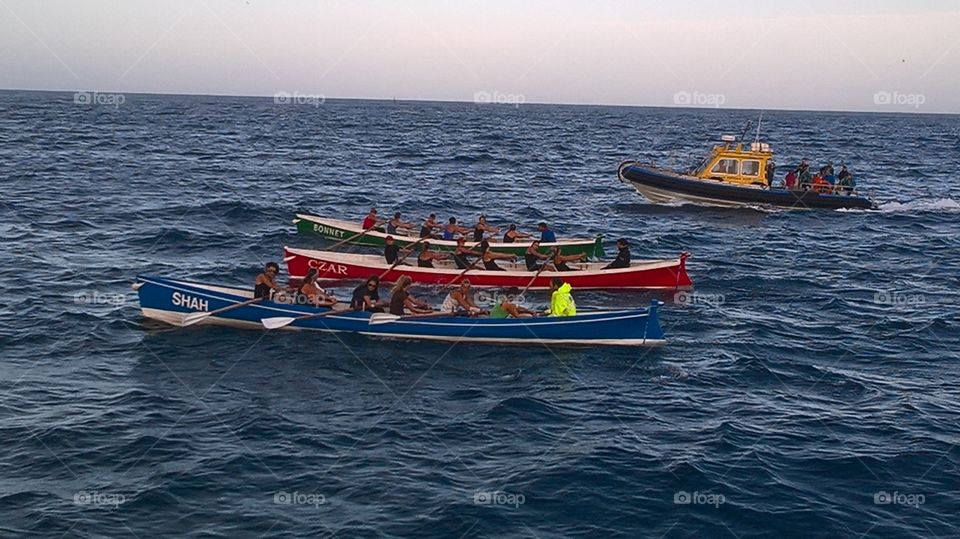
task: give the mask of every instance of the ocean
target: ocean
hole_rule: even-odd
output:
[[[679,169],[695,166],[722,134],[740,134],[760,112],[747,110],[315,100],[0,91],[0,204],[4,290],[0,316],[0,536],[99,537],[960,537],[958,474],[960,210],[960,123],[957,116],[765,111],[760,135],[776,149],[781,170],[803,159],[847,164],[879,205],[878,211],[783,211],[652,205],[616,179],[617,163],[631,158]],[[297,212],[360,220],[370,206],[420,219],[430,212],[472,223],[483,212],[491,223],[531,231],[539,220],[549,221],[561,237],[606,236],[631,238],[634,258],[667,258],[687,250],[695,290],[686,295],[575,291],[580,308],[643,305],[662,298],[661,320],[670,343],[659,349],[501,347],[384,341],[346,335],[248,331],[211,327],[171,328],[142,318],[131,282],[138,273],[248,286],[266,261],[281,261],[283,246],[320,248],[323,240],[297,235],[291,220]],[[546,295],[531,292],[528,303],[546,303]]]

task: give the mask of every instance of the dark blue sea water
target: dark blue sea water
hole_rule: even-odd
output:
[[[618,161],[638,158],[667,166],[691,167],[722,133],[739,133],[758,111],[328,101],[321,105],[275,105],[272,99],[126,95],[123,104],[75,104],[73,94],[0,92],[0,224],[3,291],[0,320],[0,536],[237,537],[959,537],[960,276],[960,122],[956,116],[766,112],[763,131],[784,165],[801,159],[845,161],[883,204],[877,212],[784,212],[651,205],[615,179]],[[130,282],[145,272],[243,286],[265,261],[280,259],[282,245],[320,247],[321,241],[297,236],[290,221],[296,211],[359,219],[369,205],[419,218],[429,212],[471,220],[484,211],[497,224],[551,221],[564,236],[632,237],[636,257],[667,257],[689,249],[696,294],[666,304],[661,315],[671,343],[659,350],[504,348],[376,341],[358,337],[197,327],[176,330],[142,319]],[[631,305],[649,302],[650,294],[580,293],[580,305]]]

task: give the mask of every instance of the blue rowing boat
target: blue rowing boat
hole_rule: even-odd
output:
[[[355,333],[375,337],[475,343],[506,344],[651,346],[666,344],[658,319],[659,301],[654,301],[649,308],[586,312],[570,317],[546,317],[497,319],[437,313],[425,316],[397,316],[381,313],[335,311],[325,308],[254,299],[252,290],[150,276],[138,276],[133,287],[138,293],[142,312],[145,317],[177,326],[189,325],[199,319],[202,323],[247,328],[281,327],[289,329]]]

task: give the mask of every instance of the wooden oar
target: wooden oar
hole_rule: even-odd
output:
[[[411,315],[405,315],[401,316],[388,313],[373,313],[370,318],[368,324],[373,325],[382,324],[404,320],[426,318],[445,316],[449,317],[456,315],[450,312],[434,312],[434,313]]]
[[[274,317],[261,319],[261,322],[264,327],[269,330],[278,329],[289,325],[295,322],[327,316],[334,314],[342,314],[350,311],[339,311],[331,309],[331,310],[325,312],[306,315],[295,317]]]
[[[360,237],[366,235],[370,231],[377,227],[378,223],[375,222],[375,224],[365,229],[361,232],[343,240],[335,244],[327,249],[328,251],[332,251],[344,244],[352,241]]]
[[[265,298],[260,297],[245,301],[208,312],[197,312],[186,315],[181,322],[181,327],[186,327],[200,322],[212,316],[257,303],[263,301]]]
[[[482,259],[483,256],[479,257],[465,269],[461,273],[456,276],[449,282],[444,286],[448,287],[451,286],[468,272],[472,270]]]
[[[520,292],[517,296],[522,296],[534,283],[541,273],[546,269],[548,261],[545,260],[541,267],[535,274],[524,288]],[[552,251],[555,256],[558,250],[556,248]]]
[[[413,253],[412,248],[410,251],[401,257],[398,257],[398,260],[389,268],[381,274],[379,275],[378,280],[383,278],[390,272],[402,263],[409,255]],[[429,236],[425,236],[418,239],[415,243],[409,244],[407,248],[409,249],[425,240],[430,238]]]

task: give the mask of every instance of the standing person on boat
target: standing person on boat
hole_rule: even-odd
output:
[[[371,276],[366,282],[354,289],[351,302],[351,308],[355,311],[378,312],[382,312],[385,305],[379,298],[379,288],[380,280],[378,276]]]
[[[463,280],[457,289],[453,290],[447,295],[442,304],[440,310],[453,313],[459,311],[465,311],[472,316],[484,314],[484,311],[475,303],[471,289],[471,284],[469,280]]]
[[[505,295],[498,295],[496,302],[490,313],[490,318],[498,319],[502,319],[511,317],[516,318],[536,316],[536,312],[521,306],[514,302],[520,297],[519,288],[513,287],[506,291]]]
[[[503,235],[503,243],[515,243],[517,239],[525,239],[533,236],[530,234],[518,232],[516,224],[510,224],[507,232]]]
[[[443,229],[443,240],[454,240],[459,235],[465,235],[469,233],[470,229],[458,226],[455,217],[450,217],[447,225]]]
[[[849,195],[852,194],[855,186],[855,182],[852,173],[849,172],[848,168],[844,164],[838,176],[837,185],[838,187],[837,192],[841,194],[845,194]]]
[[[543,243],[554,243],[557,241],[555,233],[547,226],[546,222],[540,222],[538,225],[538,230],[541,234],[540,241]]]
[[[362,228],[365,230],[369,230],[383,223],[383,220],[378,218],[376,208],[370,208],[369,212],[364,218],[362,222]]]
[[[493,271],[507,271],[497,265],[496,260],[501,259],[508,259],[515,262],[518,258],[514,255],[493,252],[487,240],[482,240],[479,247],[482,253],[482,261],[485,269]]]
[[[384,255],[386,262],[391,265],[397,263],[401,252],[408,253],[411,249],[401,249],[395,242],[395,238],[392,236],[386,236],[385,240]]]
[[[407,310],[414,314],[426,314],[432,312],[432,308],[428,304],[413,297],[408,290],[412,283],[412,279],[407,275],[402,275],[392,288],[389,309],[390,314],[401,316],[405,315]]]
[[[457,267],[462,270],[466,269],[470,266],[470,262],[467,258],[467,256],[481,257],[483,256],[481,252],[475,251],[466,247],[466,239],[462,236],[457,238],[457,246],[453,254],[453,259]]]
[[[279,265],[274,262],[268,262],[265,266],[264,271],[259,274],[255,279],[254,298],[261,298],[270,299],[274,291],[278,292],[282,290],[276,281],[277,276],[279,273]]]
[[[618,253],[614,261],[607,265],[602,269],[615,269],[630,268],[631,258],[628,241],[624,238],[619,238],[616,243],[618,249]]]
[[[488,224],[487,223],[485,215],[479,215],[478,221],[474,227],[474,233],[473,242],[479,242],[484,241],[484,233],[496,234],[500,229]]]
[[[574,255],[562,255],[559,249],[555,249],[552,262],[557,271],[575,271],[565,263],[575,261],[580,261],[586,259],[586,254],[582,253]]]
[[[809,168],[809,164],[805,158],[801,163],[801,164],[798,168],[798,172],[799,184],[802,190],[809,190],[813,182],[813,178]]]
[[[420,233],[420,238],[427,237],[434,237],[433,230],[439,230],[443,228],[436,220],[436,214],[431,213],[428,218],[424,222],[421,228]]]
[[[576,316],[576,305],[571,293],[572,288],[570,284],[566,283],[561,279],[556,277],[551,280],[551,306],[545,313],[550,316],[563,317]]]
[[[433,252],[429,250],[430,243],[425,241],[421,243],[420,253],[418,255],[418,267],[425,268],[434,268],[433,260],[441,260],[446,258],[445,254]]]
[[[387,234],[391,234],[394,235],[398,233],[398,229],[412,229],[415,227],[412,223],[404,222],[401,218],[401,212],[396,212],[393,217],[393,218],[388,221],[386,228]]]
[[[317,307],[331,306],[339,302],[334,296],[327,294],[327,292],[317,284],[318,270],[311,267],[308,271],[297,291],[298,303],[310,303]]]
[[[539,251],[540,245],[540,240],[533,240],[526,250],[524,255],[526,267],[528,271],[539,271],[542,266],[539,262],[548,260],[552,258],[554,253],[555,249],[549,253],[542,253]]]
[[[766,165],[765,170],[765,176],[766,182],[768,186],[772,186],[774,181],[775,177],[776,166],[773,160],[769,160]]]
[[[784,180],[785,187],[789,190],[793,190],[797,188],[798,177],[799,169],[796,169],[789,172],[786,176]]]

